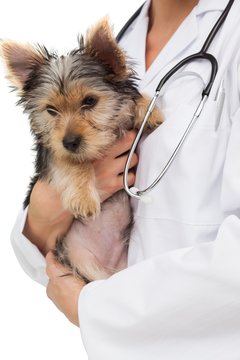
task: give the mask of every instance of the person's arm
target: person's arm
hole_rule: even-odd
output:
[[[214,242],[169,252],[139,263],[124,270],[105,281],[95,282],[85,286],[80,293],[78,310],[81,333],[86,350],[90,359],[143,360],[147,358],[152,360],[167,359],[176,360],[180,359],[189,360],[214,359],[223,360],[240,358],[239,340],[240,336],[240,220],[235,216],[229,216],[223,223]]]
[[[169,252],[149,259],[126,269],[116,274],[107,280],[95,281],[85,286],[73,277],[59,277],[59,274],[64,274],[65,269],[58,265],[50,253],[47,257],[48,271],[50,279],[47,290],[48,295],[55,304],[68,318],[71,322],[80,327],[84,344],[89,358],[109,360],[113,358],[117,360],[130,360],[134,359],[143,360],[147,357],[152,360],[165,359],[183,359],[187,360],[214,359],[223,360],[240,358],[239,338],[240,333],[240,220],[235,216],[229,216],[223,223],[219,231],[217,239],[213,242]]]
[[[71,225],[73,218],[71,214],[63,210],[59,196],[48,184],[39,181],[35,185],[31,195],[30,203],[28,207],[25,211],[21,211],[15,223],[11,236],[12,245],[16,255],[25,272],[35,280],[47,286],[48,280],[45,269],[46,265],[45,260],[46,253],[54,248],[56,238],[66,233]],[[127,155],[123,153],[129,150],[136,132],[129,132],[125,137],[116,142],[104,157],[94,163],[94,167],[97,187],[101,195],[101,200],[103,201],[123,187],[122,173],[125,165]],[[133,172],[129,172],[129,183],[133,185],[135,176]],[[138,163],[136,154],[133,158],[131,166],[134,167]]]
[[[240,163],[237,159],[240,152],[240,108],[234,115],[231,133],[229,139],[224,168],[224,178],[222,182],[222,191],[221,206],[226,216],[219,229],[216,239],[189,247],[169,251],[133,265],[105,280],[95,281],[79,289],[78,312],[76,308],[77,293],[71,293],[70,286],[72,279],[68,279],[67,285],[57,280],[56,284],[51,284],[49,293],[56,305],[61,304],[61,309],[69,319],[67,308],[71,307],[71,314],[75,314],[75,323],[79,320],[82,337],[89,358],[101,360],[130,360],[134,359],[197,360],[231,360],[240,359],[240,226]],[[54,267],[51,257],[47,262]],[[66,289],[70,291],[67,296],[63,296]],[[162,241],[157,237],[155,241]]]

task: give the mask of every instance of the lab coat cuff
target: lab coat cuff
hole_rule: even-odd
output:
[[[13,249],[18,260],[24,271],[34,280],[42,285],[46,286],[48,282],[48,278],[45,270],[46,266],[46,262],[44,257],[37,247],[37,246],[33,244],[30,240],[25,237],[22,232],[25,224],[28,211],[28,207],[24,210],[20,210],[11,234],[11,241]]]

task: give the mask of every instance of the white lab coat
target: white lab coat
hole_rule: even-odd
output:
[[[240,1],[236,0],[223,27],[215,38],[210,50],[218,59],[219,71],[210,96],[200,117],[168,172],[151,194],[152,200],[150,204],[134,201],[135,223],[131,238],[129,253],[129,267],[106,280],[93,282],[83,288],[79,300],[79,312],[82,337],[90,360],[240,360],[240,117]],[[165,116],[165,122],[142,142],[139,148],[139,161],[136,184],[140,188],[146,187],[158,174],[168,159],[200,101],[202,88],[209,75],[209,64],[197,61],[189,65],[165,86],[159,104]],[[139,17],[127,32],[121,43],[130,57],[137,61],[136,69],[140,76],[139,88],[144,93],[152,95],[159,80],[169,69],[181,59],[201,48],[210,30],[226,5],[228,0],[201,0],[173,36],[146,73],[144,69],[145,38],[148,20],[147,15],[148,1]],[[26,213],[21,212],[12,233],[12,244],[23,269],[34,279],[46,285],[45,261],[39,252],[21,233]]]

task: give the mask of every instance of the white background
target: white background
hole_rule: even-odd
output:
[[[69,359],[87,359],[81,341],[79,329],[69,323],[67,319],[58,311],[47,297],[44,288],[27,277],[17,262],[10,244],[10,235],[12,227],[25,195],[30,176],[33,171],[33,154],[31,150],[32,141],[29,130],[28,120],[22,113],[22,109],[15,106],[17,99],[15,94],[10,93],[7,82],[4,78],[4,67],[0,64],[0,119],[1,123],[0,138],[0,158],[1,162],[0,179],[0,203],[1,245],[0,298],[0,359],[8,360],[16,359],[33,360],[52,359],[56,360]],[[141,4],[141,0],[122,1],[116,2],[112,0],[69,0],[65,1],[49,0],[34,1],[30,0],[2,0],[0,7],[0,38],[18,40],[16,41],[45,44],[48,49],[55,49],[62,53],[76,47],[77,34],[82,33],[104,15],[109,15],[116,33],[130,16]]]

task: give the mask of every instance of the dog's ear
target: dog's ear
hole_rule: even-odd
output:
[[[29,45],[23,45],[16,42],[10,41],[0,41],[0,54],[4,61],[6,66],[7,72],[7,77],[12,84],[19,90],[23,89],[24,86],[29,77],[30,73],[35,69],[41,65],[46,61],[44,54],[39,50]]]
[[[107,65],[109,70],[112,74],[117,80],[122,80],[129,76],[129,72],[126,65],[126,58],[124,53],[118,45],[115,39],[111,28],[108,21],[107,16],[94,27],[88,30],[85,41],[85,49],[88,54],[94,57],[103,64]]]

